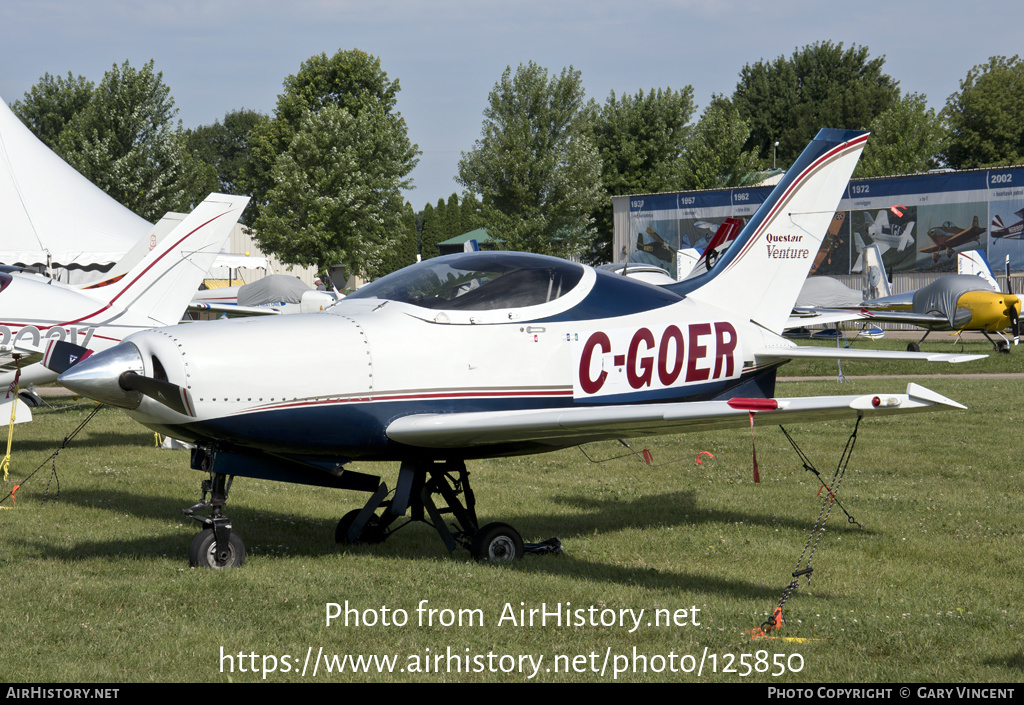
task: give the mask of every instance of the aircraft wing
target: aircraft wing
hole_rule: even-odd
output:
[[[0,345],[0,372],[4,373],[11,372],[15,372],[19,366],[23,369],[30,365],[43,360],[43,353],[38,351],[25,349],[9,345]]]
[[[223,314],[229,317],[239,317],[273,315],[278,315],[282,313],[280,310],[271,306],[242,306],[234,304],[223,304],[199,302],[193,301],[188,305],[188,311],[193,312],[212,312],[218,314]]]
[[[563,447],[601,440],[749,427],[752,417],[756,425],[809,422],[855,417],[862,414],[881,415],[967,407],[911,382],[904,394],[891,394],[753,399],[632,405],[599,406],[559,409],[409,415],[395,420],[386,429],[387,436],[393,440],[413,447],[444,449],[467,448],[534,441],[540,446]]]
[[[875,322],[913,325],[925,328],[941,328],[950,329],[951,327],[947,318],[938,313],[930,314],[916,313],[909,310],[893,310],[869,309],[869,313],[866,317]]]
[[[791,313],[786,325],[786,329],[803,326],[844,322],[871,318],[870,314],[860,311],[845,309],[831,309],[808,307],[795,307]]]

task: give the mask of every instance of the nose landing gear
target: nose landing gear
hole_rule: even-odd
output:
[[[211,473],[210,479],[202,481],[202,502],[182,511],[186,516],[203,524],[205,528],[193,540],[189,550],[189,562],[191,567],[208,567],[218,569],[242,566],[245,559],[245,547],[240,537],[232,530],[230,520],[222,513],[233,477],[217,473]],[[196,515],[195,511],[209,509],[209,516]],[[206,499],[209,494],[210,500]]]

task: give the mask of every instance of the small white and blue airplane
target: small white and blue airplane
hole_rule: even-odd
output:
[[[867,132],[822,130],[723,255],[698,277],[661,287],[556,258],[516,252],[467,252],[425,260],[371,283],[321,313],[194,323],[138,333],[64,371],[59,382],[76,392],[119,407],[151,429],[195,444],[190,465],[207,473],[201,502],[184,512],[204,526],[188,550],[192,566],[224,567],[242,564],[246,549],[223,511],[232,477],[241,476],[370,492],[367,504],[342,518],[335,533],[338,542],[379,542],[395,531],[404,515],[433,524],[449,550],[466,547],[477,557],[495,560],[519,558],[525,549],[518,531],[504,523],[479,524],[465,462],[472,459],[544,452],[600,440],[794,422],[806,422],[965,407],[913,383],[904,394],[775,398],[776,370],[792,358],[875,358],[958,362],[984,356],[800,347],[780,335],[867,138]],[[356,459],[396,461],[402,463],[394,495],[379,478],[346,469]],[[267,374],[288,361],[289,374]]]
[[[172,325],[180,320],[197,288],[209,270],[248,201],[248,197],[212,194],[177,224],[161,221],[169,233],[154,233],[152,250],[145,251],[149,243],[126,255],[126,264],[117,266],[105,280],[85,286],[73,286],[32,275],[0,273],[0,385],[9,390],[16,378],[21,388],[57,381],[58,373],[42,364],[42,358],[51,342],[66,342],[94,352],[117,346],[124,337],[141,330]],[[10,403],[17,405],[15,421],[31,420],[31,413],[19,401],[0,397],[0,424],[7,422],[11,415]]]
[[[901,252],[914,244],[913,228],[914,222],[910,222],[905,225],[895,224],[890,225],[887,210],[880,210],[874,218],[867,212],[863,212],[867,235],[873,245],[877,246],[880,255],[893,248]],[[854,233],[854,240],[858,258],[851,271],[857,273],[862,271],[863,252],[866,246],[864,241],[859,233]]]

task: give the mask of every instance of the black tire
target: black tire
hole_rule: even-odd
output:
[[[35,392],[28,390],[21,390],[18,395],[19,399],[29,407],[32,408],[39,408],[42,404],[42,400]]]
[[[189,562],[191,567],[207,567],[217,569],[240,567],[245,561],[245,547],[240,537],[233,531],[229,531],[228,549],[224,556],[216,556],[216,540],[212,528],[207,528],[195,536],[189,549]]]
[[[920,348],[918,343],[912,342],[907,345],[907,351],[914,352],[920,352]]]
[[[387,538],[388,534],[380,525],[380,521],[378,515],[373,515],[353,543],[348,540],[348,533],[350,528],[362,509],[355,509],[345,514],[338,523],[335,533],[335,541],[340,544],[365,543],[370,544],[381,543]]]
[[[479,530],[473,542],[471,552],[475,559],[497,562],[520,560],[524,554],[524,545],[520,534],[512,527],[507,524],[497,522],[486,525]]]

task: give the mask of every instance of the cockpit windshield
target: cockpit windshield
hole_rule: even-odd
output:
[[[506,252],[471,252],[433,258],[393,273],[363,287],[347,298],[387,299],[430,309],[480,311],[534,306],[555,300],[572,290],[581,280],[585,269],[580,265],[556,258],[533,254]]]

